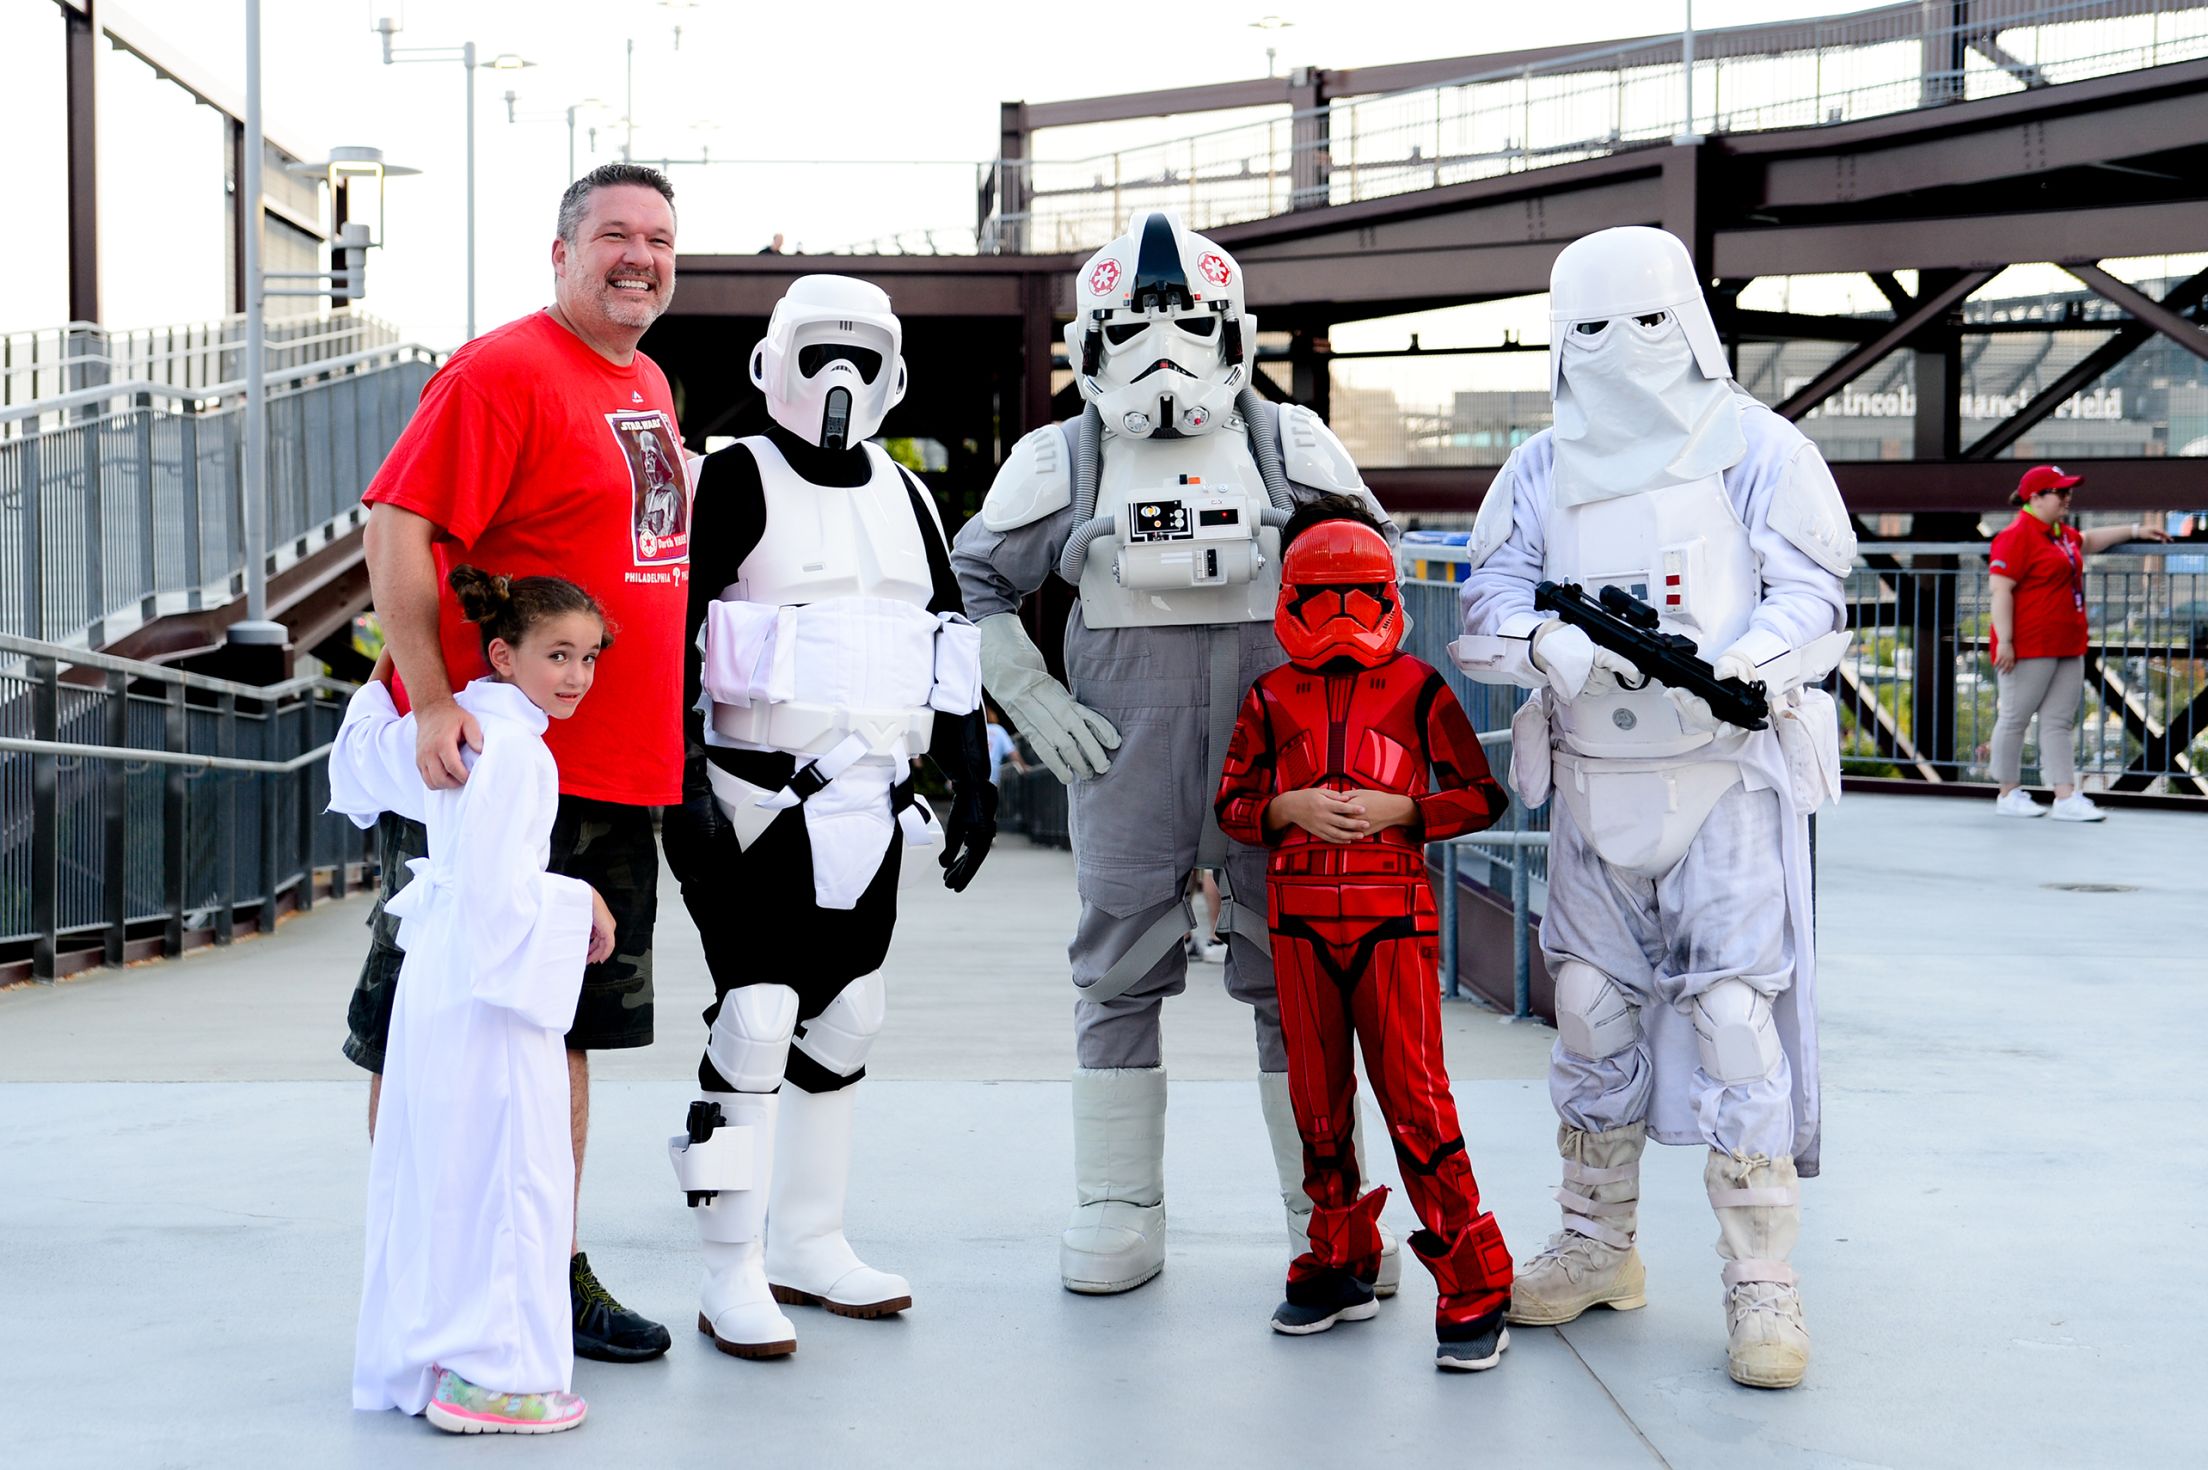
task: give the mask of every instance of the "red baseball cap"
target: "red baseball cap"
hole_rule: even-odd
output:
[[[2038,465],[2027,470],[2021,478],[2018,486],[2011,498],[2013,504],[2023,504],[2038,494],[2075,487],[2082,482],[2083,476],[2071,474],[2054,465]]]

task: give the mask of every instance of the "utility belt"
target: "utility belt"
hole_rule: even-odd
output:
[[[875,755],[903,761],[928,752],[937,710],[931,706],[868,708],[795,701],[745,706],[713,703],[710,726],[721,742],[747,748],[782,751],[797,755],[824,756],[855,737],[860,743],[859,755]]]
[[[1341,844],[1309,844],[1274,849],[1269,858],[1269,876],[1278,879],[1375,879],[1424,880],[1427,872],[1424,851],[1384,840]]]

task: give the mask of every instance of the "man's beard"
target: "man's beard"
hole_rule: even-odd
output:
[[[671,297],[671,282],[648,294],[629,293],[608,285],[603,285],[597,294],[600,308],[609,320],[628,328],[648,328],[663,314]]]

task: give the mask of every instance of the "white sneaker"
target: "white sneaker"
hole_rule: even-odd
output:
[[[2009,817],[2036,818],[2047,814],[2047,809],[2040,807],[2025,788],[2018,787],[1997,798],[1995,808],[1998,814]]]
[[[2106,813],[2081,793],[2074,792],[2071,796],[2056,799],[2048,813],[2054,820],[2078,822],[2097,822],[2105,819]]]

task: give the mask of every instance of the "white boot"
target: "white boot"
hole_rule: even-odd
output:
[[[1788,1389],[1803,1382],[1810,1350],[1795,1273],[1786,1260],[1799,1237],[1799,1180],[1792,1158],[1731,1155],[1712,1149],[1705,1164],[1705,1185],[1721,1231],[1717,1251],[1726,1262],[1724,1274],[1729,1376],[1745,1386]]]
[[[855,1085],[817,1094],[786,1084],[781,1094],[776,1149],[779,1164],[771,1183],[764,1264],[774,1300],[787,1305],[820,1305],[836,1315],[875,1319],[899,1312],[911,1306],[910,1287],[904,1278],[870,1268],[858,1259],[843,1230],[850,1166]]]
[[[1144,1069],[1076,1069],[1072,1089],[1077,1204],[1061,1237],[1061,1277],[1066,1289],[1083,1294],[1110,1294],[1134,1289],[1159,1273],[1164,1257],[1163,1159],[1166,1076],[1163,1067]]]
[[[1635,1248],[1639,1162],[1646,1143],[1646,1122],[1635,1122],[1607,1132],[1591,1133],[1559,1123],[1558,1147],[1563,1163],[1563,1185],[1554,1193],[1564,1212],[1563,1228],[1551,1236],[1543,1250],[1517,1268],[1509,1313],[1510,1322],[1529,1325],[1561,1325],[1597,1305],[1628,1311],[1646,1305],[1645,1270]]]
[[[1306,1191],[1303,1147],[1293,1112],[1287,1073],[1258,1073],[1260,1097],[1286,1217],[1287,1232],[1292,1251],[1299,1255],[1308,1248],[1308,1228],[1315,1205]],[[1383,1246],[1376,1279],[1372,1284],[1375,1297],[1392,1297],[1398,1290],[1402,1270],[1398,1241],[1384,1225],[1377,1225]],[[1365,1159],[1361,1101],[1353,1101],[1352,1145],[1362,1170]]]
[[[720,1191],[712,1200],[694,1207],[707,1269],[698,1324],[722,1352],[742,1358],[780,1357],[796,1351],[794,1326],[775,1306],[763,1266],[763,1239],[769,1192],[765,1185],[773,1175],[778,1094],[707,1093],[703,1099],[719,1104],[729,1125],[751,1128],[754,1185],[749,1189]]]

